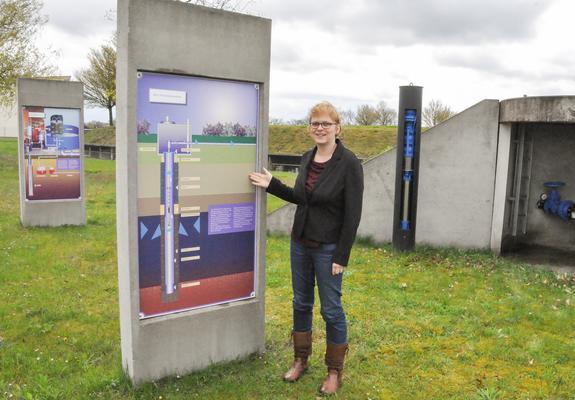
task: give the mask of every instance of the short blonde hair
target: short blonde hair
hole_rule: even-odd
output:
[[[326,101],[322,101],[311,108],[309,114],[308,121],[311,122],[311,118],[316,115],[324,113],[328,114],[333,121],[340,126],[340,116],[338,112],[334,106],[330,103]]]

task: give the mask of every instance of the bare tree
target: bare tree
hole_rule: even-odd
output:
[[[378,114],[377,110],[373,107],[367,104],[364,104],[359,106],[356,113],[355,120],[358,125],[376,125],[378,118]]]
[[[253,1],[251,0],[177,0],[187,3],[195,4],[208,7],[225,10],[232,11],[240,12],[245,10]]]
[[[41,0],[0,0],[0,105],[8,106],[13,103],[15,95],[15,85],[17,77],[35,77],[49,75],[55,73],[55,68],[47,62],[47,57],[35,46],[35,39],[41,27],[47,22],[47,18],[41,15],[42,4]]]
[[[288,125],[296,126],[303,125],[308,125],[309,122],[307,118],[303,118],[299,119],[293,119],[288,121],[287,124]]]
[[[278,118],[270,117],[269,121],[269,125],[286,125],[286,123],[282,118]]]
[[[101,107],[108,109],[109,117],[109,125],[113,126],[113,117],[112,110],[116,103],[116,51],[115,40],[110,44],[104,44],[99,48],[90,50],[89,58],[90,64],[88,68],[78,71],[76,74],[77,79],[84,84],[84,96],[86,101],[92,106]]]
[[[356,116],[354,111],[350,109],[351,110],[344,110],[339,112],[341,119],[341,124],[344,125],[353,125],[355,122],[355,118]]]
[[[386,101],[380,101],[375,108],[377,113],[377,123],[383,126],[392,125],[396,120],[397,116],[397,112],[393,109],[387,106]]]
[[[185,3],[194,4],[212,8],[231,11],[236,12],[245,12],[254,2],[254,0],[173,0]],[[115,21],[117,17],[115,9],[108,9],[105,13],[105,18],[110,21]]]
[[[439,100],[431,100],[428,104],[424,109],[422,114],[423,122],[427,127],[432,127],[452,117],[455,113],[449,106],[445,105]]]

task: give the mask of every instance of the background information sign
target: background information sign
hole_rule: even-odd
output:
[[[80,109],[33,107],[23,107],[23,129],[26,201],[76,199],[81,198],[81,156],[79,132],[80,120]]]

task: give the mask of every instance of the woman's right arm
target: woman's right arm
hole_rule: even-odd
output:
[[[263,169],[264,173],[252,172],[249,176],[250,181],[253,185],[265,188],[267,192],[284,200],[292,203],[299,204],[294,194],[294,189],[284,184],[278,179],[272,176],[272,174],[264,168]]]
[[[267,189],[267,192],[284,200],[291,203],[298,204],[300,203],[296,198],[294,193],[294,189],[282,183],[278,178],[272,177],[270,184]]]

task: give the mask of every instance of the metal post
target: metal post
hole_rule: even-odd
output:
[[[396,250],[409,251],[414,249],[415,243],[417,199],[421,126],[422,86],[400,86],[398,117],[398,124],[396,170],[395,201],[393,229],[393,245]]]

